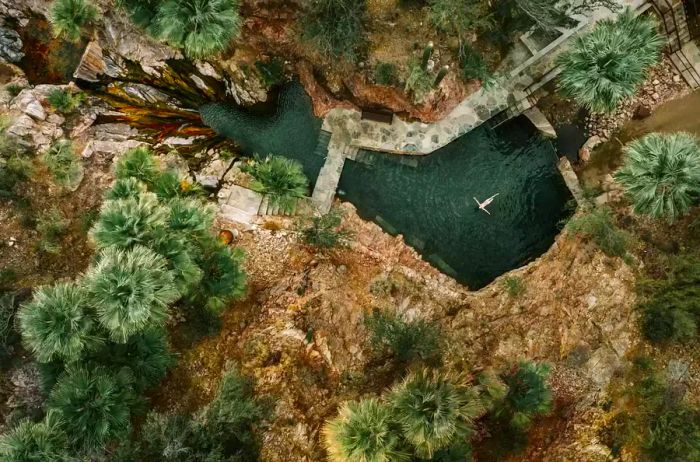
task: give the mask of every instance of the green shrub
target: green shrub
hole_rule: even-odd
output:
[[[546,363],[520,362],[515,366],[501,375],[501,379],[507,388],[507,392],[503,400],[497,403],[494,410],[494,416],[500,421],[512,428],[521,431],[525,430],[530,426],[532,419],[539,415],[546,414],[551,411],[553,403],[551,391],[547,381],[551,369]]]
[[[35,292],[32,301],[23,307],[18,314],[20,328],[25,345],[41,363],[59,360],[66,362],[73,362],[81,359],[87,352],[95,349],[103,341],[97,322],[93,316],[87,295],[81,287],[74,283],[61,283],[53,286],[43,287]]]
[[[258,446],[253,433],[253,426],[261,419],[262,409],[254,399],[249,382],[233,371],[229,371],[225,375],[216,397],[213,402],[194,418],[188,415],[166,415],[152,412],[148,415],[139,437],[133,444],[128,444],[122,447],[115,458],[114,462],[148,461],[154,462],[241,461],[258,460]]]
[[[161,231],[166,226],[169,212],[166,208],[161,206],[154,193],[144,193],[139,196],[116,200],[107,201],[103,204],[98,221],[90,232],[98,247],[103,248],[114,246],[121,248],[130,248],[135,245],[151,245]]]
[[[623,99],[634,94],[637,88],[647,77],[648,69],[659,62],[664,39],[657,31],[657,22],[649,16],[635,17],[635,13],[628,8],[614,20],[606,19],[599,21],[591,32],[575,39],[572,47],[558,58],[558,63],[562,69],[559,79],[560,90],[566,95],[573,98],[581,105],[594,112],[613,112]]]
[[[411,70],[406,82],[404,91],[412,93],[414,103],[421,103],[430,92],[432,90],[435,77],[421,66],[421,65],[418,61],[411,66]]]
[[[167,205],[170,210],[170,214],[168,228],[172,231],[189,239],[195,240],[205,238],[211,231],[215,216],[215,210],[212,205],[203,203],[201,200],[194,199],[176,198],[169,201]]]
[[[109,343],[105,345],[89,358],[92,360],[113,370],[130,369],[134,380],[134,387],[137,392],[141,393],[158,384],[165,376],[168,370],[175,362],[175,356],[170,352],[166,333],[158,329],[149,329],[140,333],[133,335],[123,344]]]
[[[242,170],[251,175],[253,179],[251,188],[267,197],[271,205],[276,205],[289,214],[293,212],[298,200],[308,195],[309,185],[308,180],[303,172],[303,166],[297,161],[280,156],[270,155],[263,159],[256,158],[245,165]]]
[[[306,15],[302,18],[303,28],[303,37],[307,40],[311,41],[319,52],[330,58],[343,58],[353,62],[357,61],[361,50],[365,43],[366,37],[365,22],[366,8],[365,0],[317,0],[307,3]]]
[[[385,62],[378,62],[374,70],[374,79],[376,83],[381,85],[390,86],[397,82],[397,69],[395,65],[391,63]]]
[[[394,424],[391,409],[386,405],[372,398],[356,402],[345,403],[341,408],[337,417],[327,422],[323,430],[325,445],[331,462],[365,462],[369,461],[384,462],[390,462],[410,461],[410,456],[402,448],[401,438],[393,428]]]
[[[582,235],[593,240],[604,253],[610,256],[625,257],[627,254],[627,247],[630,239],[628,234],[618,228],[613,222],[612,214],[608,208],[597,208],[583,214],[575,216],[567,223],[566,228],[574,235]]]
[[[120,157],[116,163],[115,172],[116,179],[134,178],[150,186],[154,183],[159,174],[158,164],[149,149],[143,147],[140,147],[129,150]]]
[[[643,447],[648,456],[655,461],[700,461],[700,411],[683,405],[670,408],[655,416],[650,423],[649,434],[643,443]]]
[[[518,297],[524,293],[526,289],[525,284],[521,277],[515,276],[507,276],[503,281],[503,285],[507,292],[510,297],[514,298]]]
[[[50,8],[49,15],[49,20],[52,26],[54,34],[58,37],[64,37],[71,41],[79,41],[83,28],[92,23],[97,19],[97,9],[87,0],[54,0]]]
[[[413,447],[417,456],[422,459],[431,459],[436,451],[446,449],[454,444],[468,440],[474,432],[474,420],[481,416],[484,410],[478,395],[477,389],[466,384],[459,378],[446,376],[426,370],[410,374],[402,383],[393,388],[388,398],[392,407],[392,416],[398,422],[403,436]]]
[[[127,178],[120,178],[116,180],[110,189],[106,192],[105,197],[106,200],[113,200],[137,198],[147,191],[147,187],[144,183],[133,177],[129,177]]]
[[[33,166],[30,160],[17,154],[11,154],[6,158],[0,158],[0,199],[14,199],[18,197],[17,190],[17,186],[29,179],[33,171]]]
[[[435,325],[420,319],[409,321],[399,315],[385,311],[375,309],[370,316],[365,317],[365,324],[371,335],[370,340],[373,350],[381,353],[388,354],[399,364],[406,364],[419,360],[431,364],[439,363],[441,354],[441,334],[439,328]]]
[[[36,226],[36,230],[39,235],[39,239],[37,246],[40,251],[54,254],[58,254],[61,251],[60,238],[66,234],[69,222],[58,209],[52,209],[43,214],[37,219]]]
[[[430,21],[440,30],[454,36],[459,37],[461,42],[464,36],[471,33],[476,30],[489,30],[492,26],[490,11],[487,4],[476,0],[462,1],[464,0],[430,0]]]
[[[71,142],[65,139],[61,139],[53,143],[46,153],[42,156],[42,160],[51,173],[54,180],[57,184],[72,190],[78,186],[83,176],[83,168],[81,160],[75,155]]]
[[[300,220],[298,227],[302,238],[305,243],[321,249],[328,249],[347,246],[354,235],[353,232],[342,227],[343,212],[337,208],[332,208],[327,214],[321,215],[315,215],[305,220]]]
[[[55,89],[50,92],[47,97],[47,100],[50,105],[58,111],[65,114],[73,112],[80,104],[84,100],[84,95],[81,93],[75,93],[62,89]]]
[[[113,340],[122,343],[126,342],[130,336],[150,328],[162,326],[168,314],[168,305],[177,300],[179,295],[174,283],[174,277],[168,269],[166,260],[146,247],[136,246],[128,250],[120,250],[111,246],[101,251],[98,257],[98,263],[89,269],[85,276],[84,283],[90,295],[90,300],[96,311],[99,322],[106,329]]]
[[[458,55],[461,75],[464,80],[479,80],[484,87],[487,87],[494,82],[494,76],[484,58],[475,50],[469,46],[461,46]]]
[[[64,419],[64,427],[73,445],[93,449],[99,448],[109,441],[127,436],[130,429],[131,408],[135,400],[132,388],[132,378],[126,370],[113,372],[101,367],[90,370],[83,367],[75,367],[67,370],[59,379],[51,393],[48,402],[49,407],[60,412]]]
[[[243,295],[246,289],[246,277],[243,267],[243,253],[239,249],[234,250],[217,242],[211,242],[203,248],[203,251],[196,261],[202,269],[203,275],[201,284],[190,297],[193,302],[201,300],[206,307],[213,312],[220,312],[230,301]]]
[[[164,0],[158,10],[152,25],[152,29],[157,37],[183,49],[187,55],[193,58],[202,58],[210,56],[226,51],[232,40],[238,36],[243,22],[240,17],[238,0]]]
[[[668,341],[681,341],[690,339],[696,335],[698,318],[700,314],[700,261],[695,257],[680,257],[672,261],[664,280],[651,281],[641,285],[643,296],[638,306],[642,313],[642,332],[648,340],[658,343]]]
[[[69,457],[68,444],[68,438],[62,427],[63,423],[60,413],[54,410],[49,410],[43,420],[37,423],[28,420],[24,420],[11,430],[0,436],[0,458],[6,462],[72,462],[73,458]]]
[[[630,143],[625,149],[626,155],[623,166],[615,176],[633,202],[635,212],[649,215],[655,218],[665,218],[671,222],[685,214],[700,196],[700,144],[695,136],[689,133],[678,133],[666,134],[652,133]]]

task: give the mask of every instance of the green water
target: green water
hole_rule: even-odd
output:
[[[500,126],[495,130],[482,126],[428,156],[412,157],[365,152],[359,153],[357,161],[346,161],[339,188],[339,197],[354,204],[363,218],[374,220],[390,233],[399,233],[432,264],[474,289],[482,287],[499,275],[540,255],[551,245],[558,231],[557,223],[566,215],[565,204],[571,196],[556,167],[557,160],[552,145],[540,137],[523,117]],[[246,153],[274,153],[283,154],[301,161],[311,179],[315,179],[324,161],[316,148],[321,122],[312,116],[309,98],[298,84],[292,84],[282,91],[275,109],[267,114],[252,114],[235,107],[212,105],[202,108],[203,121],[219,132],[239,142]],[[473,197],[483,200],[496,193],[500,193],[488,208],[491,215],[477,209]]]

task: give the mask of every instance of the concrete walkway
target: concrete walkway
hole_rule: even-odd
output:
[[[318,210],[320,212],[325,214],[330,210],[343,169],[346,158],[355,159],[359,148],[351,146],[346,143],[338,136],[334,133],[331,137],[324,166],[320,170],[312,196],[312,202]]]

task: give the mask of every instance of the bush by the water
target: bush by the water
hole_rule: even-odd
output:
[[[307,196],[309,189],[309,183],[303,171],[302,165],[297,161],[280,156],[270,155],[264,158],[257,157],[246,164],[242,169],[252,177],[251,188],[265,196],[271,205],[279,206],[283,211],[289,213],[293,212],[299,200]]]
[[[664,41],[663,36],[657,31],[658,23],[649,16],[643,15],[636,17],[632,9],[627,9],[615,19],[606,19],[599,21],[591,32],[575,39],[572,47],[558,58],[558,63],[562,68],[559,80],[560,89],[566,95],[573,98],[584,107],[595,112],[613,112],[622,100],[634,94],[637,88],[645,79],[650,68],[659,62]]]
[[[329,212],[323,215],[314,215],[305,219],[300,220],[298,224],[299,231],[305,243],[321,249],[329,249],[347,246],[354,235],[353,232],[343,227],[342,224],[343,214],[341,210],[337,208],[332,208]]]
[[[83,28],[92,23],[97,19],[98,12],[94,5],[88,0],[54,0],[49,11],[49,20],[52,26],[54,34],[59,37],[63,37],[72,41],[76,41],[80,38]]]
[[[655,218],[666,218],[670,223],[685,214],[700,198],[700,141],[693,134],[680,132],[668,134],[653,133],[633,141],[624,149],[626,154],[622,168],[614,176],[622,185],[633,203],[635,212],[649,215]]]
[[[630,239],[629,235],[614,224],[612,214],[610,210],[606,208],[596,208],[573,217],[566,225],[566,229],[574,235],[582,235],[593,240],[604,253],[610,256],[625,257],[627,254],[627,249]]]

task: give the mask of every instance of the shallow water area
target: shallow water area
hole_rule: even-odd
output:
[[[337,196],[354,204],[362,217],[377,222],[389,233],[404,235],[405,240],[435,266],[473,289],[483,287],[496,277],[537,257],[550,247],[559,230],[558,224],[567,214],[566,203],[571,197],[556,166],[557,158],[551,142],[542,138],[525,118],[517,118],[495,129],[483,126],[463,136],[441,149],[427,156],[403,156],[361,151],[356,161],[346,160]],[[201,109],[203,121],[220,133],[238,142],[244,153],[282,154],[300,161],[313,184],[324,161],[323,154],[317,147],[321,121],[313,117],[309,98],[296,82],[281,90],[276,108],[269,114],[254,114],[239,108],[215,104]],[[474,198],[481,201],[498,193],[487,212],[479,210]]]

